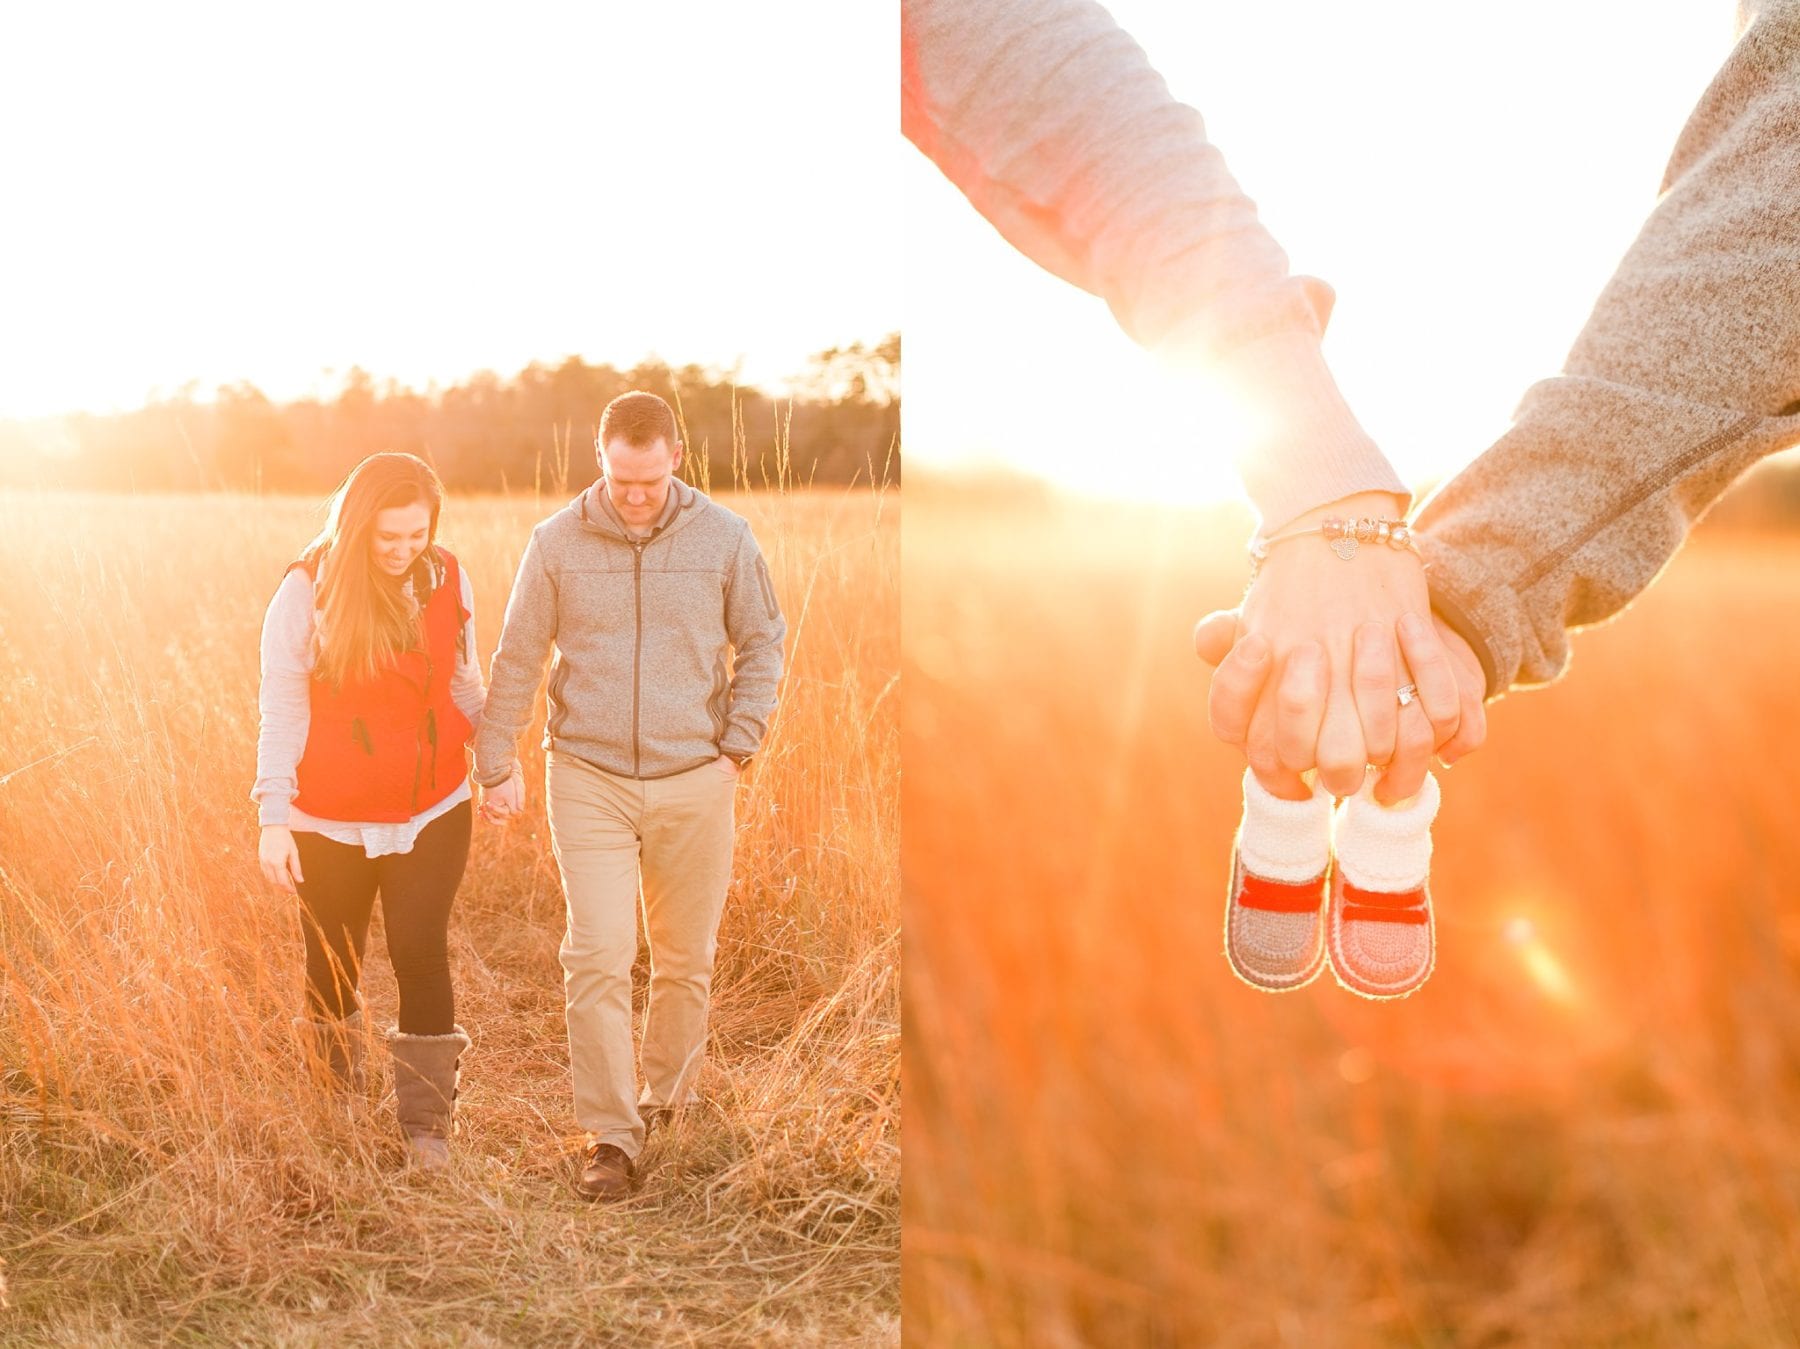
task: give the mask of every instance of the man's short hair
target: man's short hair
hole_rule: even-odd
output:
[[[616,438],[622,438],[633,447],[648,447],[663,437],[672,449],[679,443],[676,421],[668,402],[648,391],[635,390],[621,394],[608,404],[601,415],[598,432],[598,441],[601,448]]]

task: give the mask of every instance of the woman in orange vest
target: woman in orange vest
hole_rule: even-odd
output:
[[[358,1092],[365,1086],[365,1032],[357,987],[373,905],[379,894],[399,998],[398,1026],[389,1033],[398,1115],[414,1163],[430,1169],[446,1165],[461,1052],[471,1043],[455,1019],[447,952],[447,921],[469,852],[472,804],[464,752],[486,697],[474,641],[471,585],[454,557],[435,543],[444,489],[432,469],[414,455],[383,452],[359,463],[331,498],[326,526],[288,569],[269,606],[263,628],[257,780],[252,792],[260,807],[260,864],[267,879],[300,898],[306,957],[306,1028],[316,1063],[338,1087]]]

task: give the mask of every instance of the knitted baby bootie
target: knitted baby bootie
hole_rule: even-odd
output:
[[[1376,778],[1372,773],[1362,789],[1344,803],[1338,815],[1326,929],[1330,963],[1342,987],[1373,1000],[1405,997],[1424,983],[1431,973],[1435,958],[1435,927],[1428,885],[1432,825],[1441,797],[1436,779],[1428,774],[1417,797],[1394,806],[1381,806],[1372,795]]]
[[[1247,770],[1243,782],[1244,812],[1233,855],[1233,869],[1225,916],[1225,954],[1232,970],[1242,981],[1265,991],[1278,992],[1304,987],[1322,971],[1326,960],[1322,928],[1324,885],[1329,862],[1332,796],[1317,787],[1308,801],[1288,801],[1269,794]]]

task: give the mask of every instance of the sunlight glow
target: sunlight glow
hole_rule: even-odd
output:
[[[1511,919],[1504,929],[1505,939],[1518,950],[1520,960],[1527,974],[1544,994],[1553,1001],[1572,1006],[1580,1000],[1579,992],[1565,965],[1538,935],[1534,923],[1522,916]]]
[[[1175,6],[1148,0],[1109,0],[1108,7],[1148,52],[1176,95],[1200,109],[1214,142],[1299,273],[1324,277],[1339,295],[1324,351],[1358,418],[1415,487],[1447,476],[1494,440],[1529,384],[1556,372],[1593,301],[1653,205],[1675,135],[1731,44],[1731,6],[1713,3],[1658,9],[1653,18],[1627,0],[1572,6],[1540,0],[1494,9],[1345,6],[1307,0],[1293,6]],[[916,463],[1001,463],[1103,494],[1186,500],[1237,495],[1228,430],[1204,412],[1194,387],[1150,379],[1104,305],[1025,262],[915,150],[900,181],[907,233],[907,453]]]
[[[178,1],[151,7],[36,6],[10,13],[0,53],[0,123],[29,133],[0,138],[0,182],[10,206],[0,236],[0,418],[133,409],[151,394],[249,380],[274,400],[336,392],[351,366],[419,387],[576,355],[625,367],[647,357],[712,366],[764,384],[798,373],[811,353],[899,327],[899,227],[889,206],[901,144],[896,132],[897,25],[884,7],[801,0],[756,8],[710,0],[642,7],[529,0],[500,12],[456,6],[319,4],[302,10]]]

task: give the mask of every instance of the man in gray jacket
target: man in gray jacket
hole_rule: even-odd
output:
[[[495,814],[515,813],[523,800],[516,751],[553,649],[546,734],[549,823],[567,901],[567,931],[561,948],[576,1118],[591,1137],[578,1188],[588,1198],[617,1198],[629,1193],[648,1118],[691,1101],[702,1057],[717,931],[731,871],[736,780],[764,738],[776,701],[786,629],[763,556],[745,520],[674,477],[684,452],[667,402],[636,390],[613,400],[602,414],[597,441],[602,479],[533,531],[507,607],[475,750],[477,782],[490,789]],[[635,1083],[631,1006],[640,889],[652,965],[639,1092]]]

